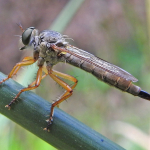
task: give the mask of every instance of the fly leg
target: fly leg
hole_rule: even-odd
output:
[[[21,89],[20,91],[12,101],[7,105],[4,107],[8,107],[8,109],[10,109],[12,104],[15,103],[16,99],[19,97],[22,92],[32,90],[36,88],[40,85],[42,78],[42,66],[40,66],[38,70],[36,79],[35,84],[34,86],[33,83],[31,84],[26,88]]]
[[[76,86],[78,82],[78,80],[72,76],[66,74],[56,71],[53,70],[53,74],[55,75],[63,78],[71,81],[74,82],[73,86],[71,86],[71,89],[74,89]],[[66,91],[61,97],[63,97],[69,94],[70,93]],[[56,106],[59,107],[59,104]]]
[[[30,84],[30,86],[34,86],[36,84],[36,80]],[[44,74],[41,79],[41,80],[45,78],[48,74]]]
[[[16,76],[16,74],[21,67],[24,66],[30,65],[34,63],[35,61],[36,63],[36,59],[34,59],[31,57],[25,57],[22,61],[16,64],[10,73],[7,78],[3,79],[0,83],[0,84],[4,82],[10,78],[12,78],[15,74]],[[4,106],[9,108],[8,109],[12,108],[11,107],[11,104],[15,102],[15,101],[19,96],[22,92],[20,94],[18,93],[16,97],[9,103],[9,105]]]
[[[56,76],[59,76],[60,77],[68,80],[74,82],[73,86],[71,86],[71,87],[73,90],[76,86],[78,82],[78,80],[72,76],[59,72],[55,70],[52,70],[52,74]],[[47,74],[48,76],[48,72],[45,66],[44,65],[43,70],[45,72],[45,76]],[[66,92],[60,97],[63,97],[67,95],[68,94],[70,93]],[[56,106],[59,107],[59,104]],[[57,81],[56,80],[56,82],[57,82]]]
[[[0,84],[4,82],[10,78],[12,78],[15,74],[16,76],[16,74],[22,66],[25,66],[33,64],[36,60],[31,57],[25,57],[21,62],[17,63],[9,74],[7,78],[6,78],[1,81],[0,80]]]
[[[52,103],[50,114],[50,117],[48,121],[48,125],[46,129],[45,127],[44,130],[47,130],[49,133],[49,128],[52,123],[53,119],[53,117],[54,107],[59,105],[62,102],[71,96],[73,92],[73,90],[77,84],[78,80],[75,78],[69,75],[53,70],[52,69],[48,71],[47,71],[46,67],[45,70],[43,67],[43,71],[47,74],[48,73],[52,79],[56,81],[59,85],[63,87],[66,91],[58,100]],[[58,76],[63,78],[74,82],[74,85],[70,87],[70,86],[59,78],[56,76]]]

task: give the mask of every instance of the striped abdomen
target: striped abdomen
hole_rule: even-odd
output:
[[[143,98],[146,99],[150,100],[150,94],[142,90],[141,89],[141,88],[133,84],[132,83],[132,82],[127,80],[123,78],[113,74],[94,65],[90,63],[85,60],[83,60],[77,57],[67,53],[68,54],[64,54],[63,56],[67,63],[71,64],[72,65],[82,69],[92,74],[97,78],[102,81],[117,88],[121,90],[129,93],[135,96],[138,96]]]

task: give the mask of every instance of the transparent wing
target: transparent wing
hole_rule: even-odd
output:
[[[136,82],[139,80],[137,79],[129,73],[126,71],[120,68],[119,67],[112,64],[104,60],[97,57],[92,54],[78,48],[71,45],[67,45],[66,50],[67,48],[68,53],[69,53],[92,64],[95,66],[100,68],[103,69],[103,70],[118,76],[130,81],[135,82]]]

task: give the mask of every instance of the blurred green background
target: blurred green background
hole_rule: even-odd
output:
[[[82,1],[78,0],[74,1],[68,0],[32,0],[28,1],[18,0],[0,0],[0,52],[0,71],[6,74],[8,74],[16,63],[26,56],[32,56],[31,51],[19,51],[18,41],[18,37],[13,35],[21,35],[21,31],[16,24],[20,22],[24,29],[32,25],[41,31],[50,28],[68,36],[74,39],[74,41],[68,41],[73,45],[89,52],[120,67],[129,72],[139,80],[136,84],[144,90],[150,92],[150,67],[149,58],[150,54],[149,43],[149,30],[148,28],[150,24],[149,1],[137,0],[128,0],[124,1],[112,0],[90,0]],[[56,70],[74,76],[80,81],[75,89],[73,96],[61,104],[60,108],[98,132],[125,148],[125,149],[140,150],[150,149],[150,102],[120,91],[101,82],[91,75],[79,69],[67,64],[60,63],[53,68]],[[6,118],[0,114],[0,147],[3,146],[3,150],[12,150],[17,149],[26,150],[55,149],[40,139]],[[48,77],[42,81],[41,86],[34,91],[35,92],[42,97],[51,102],[61,95],[64,90],[57,85],[53,80]],[[30,67],[24,67],[21,72],[29,74]],[[21,79],[28,84],[32,81],[24,79],[21,75]],[[20,78],[19,74],[14,79]]]

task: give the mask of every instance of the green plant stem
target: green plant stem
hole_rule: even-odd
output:
[[[0,113],[1,113],[18,124],[24,128],[28,130],[40,138],[52,145],[58,149],[65,150],[74,150],[72,149],[78,150],[82,149],[87,150],[122,150],[123,148],[108,139],[90,128],[85,125],[74,118],[70,116],[58,108],[55,108],[54,115],[54,119],[53,123],[50,128],[50,132],[44,131],[43,128],[47,127],[47,122],[44,120],[48,119],[50,111],[51,104],[47,101],[38,96],[32,92],[28,91],[22,93],[20,97],[18,98],[18,102],[12,105],[11,109],[9,110],[4,106],[8,104],[9,104],[13,97],[17,94],[19,90],[23,88],[20,84],[11,79],[10,79],[0,85]],[[0,73],[0,82],[3,78],[7,77],[4,74]],[[89,118],[91,117],[90,115]]]

